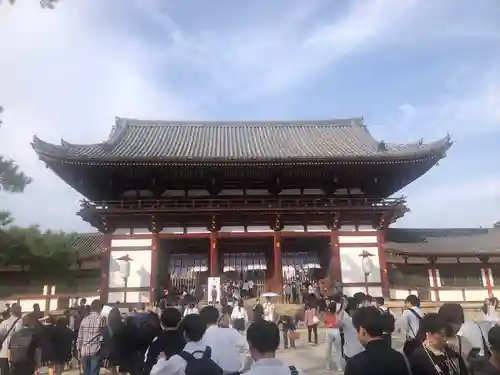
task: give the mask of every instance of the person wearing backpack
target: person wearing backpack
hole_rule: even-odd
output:
[[[382,338],[391,349],[392,346],[392,334],[395,329],[395,318],[391,310],[384,306],[385,305],[385,301],[383,297],[376,297],[373,301],[376,308],[381,312],[384,322],[384,333],[382,336]]]
[[[22,318],[22,307],[16,303],[11,306],[10,311],[10,317],[0,323],[0,340],[1,344],[0,355],[0,375],[9,375],[8,347],[12,334],[18,331],[23,328]]]
[[[212,358],[211,348],[205,344],[202,340],[206,330],[206,325],[202,317],[196,314],[192,314],[183,318],[179,325],[179,329],[183,334],[186,340],[186,344],[183,351],[167,359],[161,359],[153,367],[150,374],[153,375],[224,375],[223,370]]]
[[[35,327],[36,319],[34,315],[28,313],[22,320],[22,328],[14,333],[11,337],[8,348],[8,355],[11,375],[27,375],[34,374],[36,370],[40,368],[41,362],[41,339],[38,332]]]
[[[275,356],[280,344],[280,334],[278,326],[274,323],[263,320],[259,320],[251,324],[247,331],[247,340],[249,344],[249,348],[250,354],[254,362],[249,370],[243,374],[248,375],[265,375],[269,374],[276,375],[298,375],[304,374],[294,366],[290,366],[285,364]]]
[[[420,299],[415,295],[409,295],[405,300],[405,306],[406,308],[395,323],[395,327],[399,330],[404,332],[406,336],[405,343],[403,347],[403,351],[408,358],[414,350],[420,346],[423,340],[418,334],[420,326],[420,323],[424,315],[420,308]]]

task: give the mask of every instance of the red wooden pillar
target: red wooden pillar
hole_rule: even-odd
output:
[[[281,242],[281,231],[275,231],[273,237],[274,241],[273,252],[273,270],[271,290],[281,295],[283,287],[282,286],[282,278],[283,280],[282,271],[282,265]]]
[[[331,247],[331,282],[342,282],[342,275],[341,264],[339,244],[339,237],[337,228],[333,227],[331,233],[330,237]]]
[[[111,253],[111,243],[112,235],[109,233],[104,233],[103,237],[103,241],[104,247],[103,251],[101,254],[101,268],[100,287],[99,291],[100,299],[102,303],[108,303],[109,285],[109,273]]]
[[[159,253],[158,255],[159,247],[159,234],[156,232],[152,232],[151,260],[150,285],[150,302],[154,304],[160,296],[158,292],[159,264],[158,265]]]
[[[439,282],[438,273],[436,265],[436,257],[430,257],[430,266],[431,266],[430,270],[432,282],[433,287],[436,300],[437,301],[441,300],[440,299],[439,294],[439,289],[440,285]]]
[[[215,232],[210,232],[209,238],[210,242],[209,263],[209,273],[210,277],[217,277],[219,273],[219,261],[217,245],[217,233]]]
[[[385,298],[390,298],[390,287],[388,275],[387,264],[387,260],[384,248],[385,236],[385,230],[380,228],[377,232],[377,239],[378,251],[379,263],[381,275],[382,293]]]
[[[482,262],[483,267],[481,272],[483,277],[484,283],[487,289],[489,298],[493,297],[493,290],[491,270],[489,263],[489,258],[487,257],[481,257],[480,259]]]

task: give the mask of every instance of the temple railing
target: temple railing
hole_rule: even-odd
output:
[[[303,211],[346,210],[365,210],[382,211],[402,207],[405,203],[404,197],[382,199],[378,198],[358,197],[289,197],[257,197],[203,198],[182,198],[156,199],[133,199],[93,202],[85,200],[81,202],[81,208],[109,212],[146,211],[169,212],[209,212],[235,210],[244,211],[295,211],[299,210]]]

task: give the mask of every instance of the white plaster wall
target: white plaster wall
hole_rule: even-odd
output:
[[[127,291],[126,294],[126,303],[149,303],[150,299],[150,291]],[[108,303],[113,304],[117,302],[124,303],[125,301],[125,292],[110,292],[108,295]]]
[[[125,284],[120,272],[120,263],[119,258],[128,255],[132,260],[130,263],[130,275],[128,279],[128,288],[146,287],[150,287],[151,263],[151,250],[136,250],[127,252],[126,250],[113,250],[112,248],[109,270],[109,288],[117,288],[124,287]]]
[[[452,290],[440,289],[439,292],[439,300],[443,302],[456,302],[463,301],[463,294],[461,289],[459,290]]]
[[[376,235],[370,236],[372,235],[356,236],[345,236],[339,235],[339,244],[377,244],[377,237]]]
[[[147,238],[143,239],[112,239],[111,242],[111,248],[125,247],[134,248],[144,248],[151,247],[152,245],[152,238]]]
[[[273,230],[268,226],[270,225],[265,225],[267,226],[248,226],[247,228],[247,232],[273,232]]]
[[[399,300],[405,300],[408,296],[410,294],[408,289],[391,289],[389,290],[390,294],[390,298],[392,299]]]
[[[243,226],[224,226],[219,230],[222,232],[239,233],[244,233],[245,231],[245,227]]]
[[[305,231],[305,227],[302,225],[286,225],[283,227],[283,231],[286,232],[303,232]]]
[[[6,305],[9,304],[11,305],[17,302],[17,300],[0,300],[0,311],[4,311],[6,309]]]
[[[373,268],[372,272],[368,277],[367,281],[371,283],[381,283],[381,278],[380,265],[378,253],[378,247],[374,246],[356,247],[343,247],[340,245],[339,249],[341,265],[342,283],[365,283],[365,278],[362,267],[362,257],[359,255],[365,250],[372,254]]]
[[[488,292],[484,288],[480,289],[470,289],[466,288],[465,291],[465,300],[468,301],[484,301],[484,299],[488,297]]]
[[[359,292],[366,293],[366,288],[363,286],[344,286],[343,290],[344,292],[347,296],[351,296]],[[368,294],[369,294],[373,297],[382,297],[383,295],[382,291],[382,287],[374,286],[370,286],[368,289]]]
[[[184,228],[182,227],[166,227],[159,233],[178,234],[184,234]]]
[[[430,293],[431,301],[437,301],[437,294],[435,290],[431,290]]]
[[[19,303],[24,313],[25,312],[29,312],[33,311],[33,304],[38,303],[42,311],[44,311],[46,307],[46,300],[44,299],[24,299],[19,301]]]
[[[325,225],[309,225],[305,228],[308,229],[305,231],[310,232],[331,232],[331,230]]]

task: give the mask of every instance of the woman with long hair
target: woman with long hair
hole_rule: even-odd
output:
[[[312,336],[314,336],[314,343],[318,345],[318,326],[320,321],[317,315],[316,307],[310,306],[312,305],[308,303],[305,305],[304,320],[308,330],[308,342],[311,343],[312,341]]]
[[[325,359],[326,365],[326,369],[330,371],[332,362],[336,367],[336,371],[343,371],[344,367],[344,362],[342,356],[342,340],[340,330],[340,321],[341,317],[339,316],[342,312],[343,308],[342,302],[337,304],[333,299],[328,305],[324,315],[326,331],[326,355]],[[335,346],[335,351],[332,355],[332,346]]]
[[[120,311],[116,308],[109,310],[107,326],[103,334],[103,343],[101,351],[102,356],[105,358],[105,366],[109,369],[112,374],[127,372],[123,370],[125,360],[127,354],[123,352],[123,347],[122,342],[124,330],[124,325]]]
[[[248,320],[248,315],[246,309],[244,308],[244,304],[242,300],[238,300],[237,306],[234,307],[231,314],[232,327],[236,329],[237,331],[241,332],[245,331]]]

